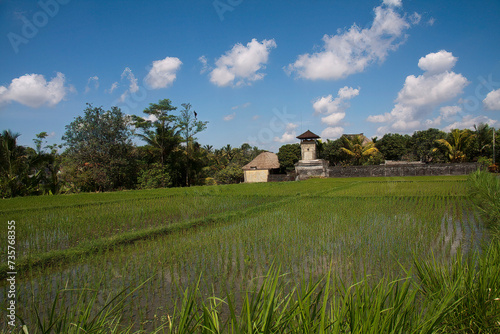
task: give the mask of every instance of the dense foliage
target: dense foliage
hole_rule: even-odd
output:
[[[277,154],[281,168],[287,170],[294,169],[294,165],[301,159],[301,149],[300,144],[296,143],[294,144],[288,144],[281,146]]]
[[[46,145],[47,132],[38,133],[34,141],[34,148],[17,145],[17,138],[21,135],[5,129],[0,135],[0,198],[32,195],[114,190],[239,183],[244,180],[241,168],[263,151],[246,143],[237,148],[228,145],[216,150],[210,145],[201,145],[195,136],[207,128],[207,122],[199,119],[196,111],[186,102],[179,111],[168,98],[149,105],[143,112],[145,116],[125,115],[116,106],[108,110],[88,104],[83,113],[66,126],[66,131],[62,139],[63,145]],[[363,136],[345,135],[336,140],[318,141],[318,158],[329,160],[330,165],[358,165],[381,164],[385,160],[408,161],[421,161],[426,163],[479,161],[483,167],[493,167],[493,137],[495,129],[485,124],[479,124],[472,130],[452,130],[449,134],[434,128],[422,131],[416,131],[413,135],[389,134],[370,140]],[[291,171],[301,156],[300,143],[282,145],[277,153],[283,173]],[[141,139],[142,145],[134,144],[133,138]],[[500,136],[496,136],[496,146],[500,147]],[[500,160],[497,148],[495,162]]]

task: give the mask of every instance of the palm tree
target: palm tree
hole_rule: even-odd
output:
[[[478,126],[474,125],[474,132],[477,145],[477,150],[479,155],[488,157],[492,155],[492,145],[493,131],[494,129],[487,124],[481,122]]]
[[[437,139],[436,143],[440,145],[440,147],[434,148],[433,151],[434,152],[440,149],[444,150],[448,156],[451,162],[462,162],[466,160],[466,156],[465,151],[470,143],[477,136],[467,129],[461,130],[457,129],[453,129],[449,135],[448,139]]]
[[[345,136],[345,135],[341,137],[342,143],[341,151],[348,155],[355,165],[360,165],[371,157],[376,156],[379,152],[375,145],[372,141],[364,142],[365,137],[361,135],[351,136]]]
[[[4,130],[0,135],[0,181],[5,184],[10,196],[14,197],[20,195],[24,186],[21,180],[23,177],[27,175],[27,158],[26,149],[22,146],[17,146],[17,138],[21,135],[18,133],[14,133],[10,130]]]
[[[177,119],[175,115],[171,115],[168,113],[177,109],[173,107],[170,100],[164,99],[155,104],[151,102],[149,107],[142,112],[150,116],[146,119],[141,117],[135,116],[132,117],[133,123],[136,128],[140,129],[144,133],[136,133],[137,136],[146,142],[156,153],[162,166],[164,166],[173,150],[180,144],[181,139],[179,126],[175,124]]]

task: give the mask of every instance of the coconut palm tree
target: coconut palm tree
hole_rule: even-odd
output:
[[[379,150],[375,146],[375,144],[371,141],[364,141],[365,137],[361,135],[354,136],[341,136],[342,144],[341,151],[348,155],[353,163],[356,165],[360,165],[371,157],[373,157],[379,153]]]
[[[466,156],[465,151],[470,143],[477,136],[467,129],[461,130],[457,129],[453,129],[449,135],[447,139],[437,139],[436,142],[439,146],[439,147],[433,149],[433,153],[434,152],[440,149],[444,151],[448,156],[451,162],[462,162],[466,160]]]
[[[28,174],[28,164],[26,148],[22,146],[17,145],[17,138],[21,135],[18,133],[14,133],[10,130],[4,130],[0,135],[0,184],[4,189],[5,195],[13,197],[21,195],[25,187],[24,182]]]

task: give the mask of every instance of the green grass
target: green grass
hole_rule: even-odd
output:
[[[287,319],[285,327],[309,328],[357,332],[370,332],[362,325],[368,321],[378,321],[373,331],[412,324],[421,329],[432,327],[432,318],[419,323],[421,293],[414,288],[419,281],[411,272],[417,272],[418,267],[414,260],[429,261],[436,257],[440,268],[446,268],[460,260],[460,254],[471,254],[489,240],[488,234],[467,200],[465,177],[407,177],[391,178],[314,179],[300,182],[237,185],[31,198],[17,198],[10,202],[1,202],[2,216],[16,220],[18,249],[24,265],[18,284],[18,313],[34,331],[36,320],[34,309],[38,309],[43,319],[48,317],[47,305],[58,299],[58,291],[92,289],[98,292],[92,303],[94,311],[104,306],[107,297],[142,286],[129,297],[133,302],[125,304],[112,323],[122,330],[130,325],[132,331],[188,327],[202,333],[199,324],[228,329],[256,326],[263,331],[277,332],[276,318]],[[81,293],[65,293],[65,300],[57,304],[58,315],[71,305],[80,305]],[[389,304],[379,303],[378,308],[355,310],[359,303],[369,304],[384,297]],[[426,306],[440,312],[450,312],[436,301]],[[391,303],[394,311],[384,311],[392,316],[377,317]],[[325,313],[305,309],[299,300]],[[292,311],[281,307],[270,313],[278,305],[295,305]],[[442,297],[450,300],[449,309],[456,301],[453,294]],[[6,286],[0,290],[0,299],[4,299]],[[250,314],[255,314],[255,320],[243,320]],[[274,291],[282,291],[275,297],[261,297],[272,295]],[[346,307],[331,308],[337,302]],[[336,321],[342,315],[351,320]],[[184,313],[190,304],[193,312]],[[188,286],[192,293],[183,293]]]

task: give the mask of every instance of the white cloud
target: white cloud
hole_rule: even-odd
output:
[[[459,106],[445,106],[440,108],[440,115],[446,120],[452,119],[455,116],[460,112],[462,111],[462,108]]]
[[[120,102],[124,102],[129,94],[129,92],[127,89],[125,92],[121,94],[120,98],[117,100]]]
[[[297,137],[296,131],[295,131],[299,124],[289,123],[286,126],[285,133],[280,137],[275,137],[274,140],[275,142],[286,143],[290,143],[296,141],[296,137]]]
[[[234,106],[230,109],[234,110],[239,109],[243,109],[248,107],[252,104],[250,102],[246,102],[248,103],[245,103],[241,105]]]
[[[488,93],[486,97],[483,101],[484,108],[487,110],[500,110],[500,89],[498,89],[492,91]]]
[[[443,50],[436,53],[432,53],[419,59],[419,67],[425,71],[424,74],[417,76],[411,75],[406,78],[405,83],[403,87],[398,94],[395,105],[391,112],[380,115],[370,115],[366,120],[370,122],[387,123],[391,123],[388,128],[379,128],[385,131],[389,129],[402,132],[411,132],[419,129],[425,125],[432,125],[439,124],[443,118],[438,118],[431,120],[424,119],[438,106],[457,97],[469,83],[464,76],[450,71],[458,59],[450,53]],[[451,116],[455,109],[452,109],[444,107],[441,111],[444,118]]]
[[[233,120],[236,115],[235,111],[234,113],[224,116],[223,119],[225,121],[229,121]]]
[[[126,67],[124,71],[122,72],[121,77],[122,80],[126,77],[129,81],[130,82],[129,86],[129,90],[132,94],[133,93],[137,92],[139,88],[137,82],[137,80],[129,67]]]
[[[321,121],[326,124],[330,126],[337,125],[343,120],[345,116],[345,112],[342,111],[342,112],[333,113],[327,116],[322,118]]]
[[[398,94],[397,102],[407,106],[417,107],[430,106],[434,107],[457,96],[462,93],[463,89],[468,83],[467,79],[460,74],[457,74],[453,72],[445,72],[443,73],[432,74],[426,73],[417,77],[411,75],[406,78],[404,87]]]
[[[410,16],[411,23],[414,25],[416,25],[420,23],[422,17],[419,13],[415,12]]]
[[[434,119],[429,119],[425,120],[424,124],[426,128],[435,128],[441,125],[442,119],[443,119],[442,116],[439,116]]]
[[[75,91],[73,86],[65,87],[65,75],[57,71],[57,75],[48,82],[43,75],[37,74],[27,74],[13,80],[8,87],[0,86],[0,103],[8,103],[14,101],[33,108],[38,108],[45,104],[49,106],[56,106],[66,95],[67,91]]]
[[[404,31],[410,27],[410,22],[403,16],[394,11],[395,7],[401,6],[401,0],[387,0],[383,2],[390,6],[379,6],[374,9],[375,17],[371,27],[362,29],[354,23],[348,30],[333,36],[324,35],[323,39],[324,45],[322,51],[311,54],[300,55],[294,63],[284,69],[289,74],[296,72],[298,77],[313,80],[321,79],[328,80],[336,80],[347,77],[352,74],[364,71],[366,67],[375,62],[383,62],[390,51],[396,50],[406,37]]]
[[[87,84],[85,88],[85,93],[87,93],[92,89],[90,88],[91,82],[94,82],[94,88],[97,90],[99,87],[99,78],[96,76],[94,76],[89,78]]]
[[[233,46],[233,48],[216,60],[216,68],[210,72],[210,81],[217,86],[236,86],[249,85],[254,81],[262,79],[265,74],[258,71],[264,68],[268,61],[269,54],[271,49],[277,47],[274,39],[258,42],[255,38],[245,46],[239,43]]]
[[[455,65],[458,59],[458,58],[453,56],[451,52],[449,52],[442,50],[436,53],[431,53],[419,59],[418,65],[422,70],[427,72],[427,74],[432,74],[445,72],[451,70]]]
[[[354,88],[345,86],[339,90],[336,98],[334,100],[332,95],[325,96],[317,99],[313,102],[313,109],[315,110],[315,114],[323,114],[328,116],[322,117],[322,122],[330,126],[338,125],[345,117],[345,111],[349,106],[347,101],[358,95],[359,95],[359,89],[354,89]]]
[[[152,122],[155,122],[159,119],[154,115],[150,114],[149,116],[144,119]]]
[[[198,58],[198,59],[202,65],[202,69],[200,70],[200,74],[204,74],[208,69],[209,71],[208,62],[206,56],[203,55]]]
[[[321,134],[320,137],[327,139],[336,139],[340,137],[343,133],[344,132],[344,128],[342,127],[328,127],[324,129]]]
[[[402,5],[402,1],[400,0],[383,0],[383,3],[388,6],[393,6],[400,7]]]
[[[487,124],[491,126],[495,126],[498,122],[499,121],[493,120],[485,116],[479,116],[473,117],[473,115],[466,115],[459,121],[452,123],[441,130],[448,132],[452,130],[453,129],[469,129],[473,130],[474,129],[474,125],[478,125],[481,123]]]
[[[109,90],[106,90],[106,92],[110,94],[114,92],[113,91],[117,88],[118,88],[118,82],[114,82],[111,86]]]
[[[173,84],[176,78],[176,73],[180,68],[182,64],[179,58],[173,57],[166,57],[165,59],[153,61],[151,70],[150,70],[145,79],[145,81],[151,88],[156,89],[165,88]]]

